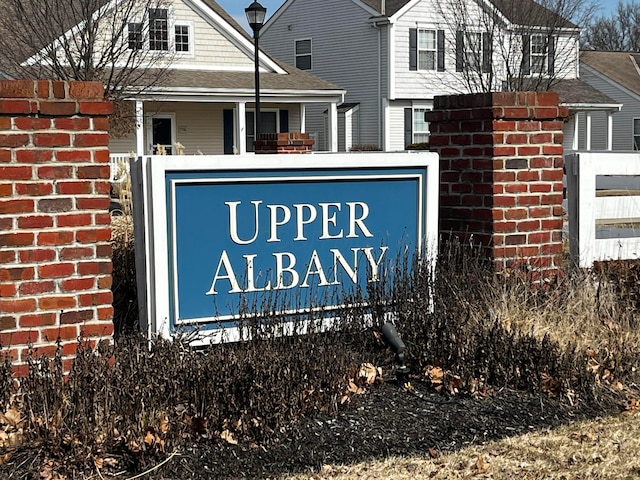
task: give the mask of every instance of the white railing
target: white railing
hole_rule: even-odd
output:
[[[586,152],[577,152],[566,157],[567,194],[569,219],[569,238],[572,261],[581,267],[591,267],[594,261],[640,258],[640,153]]]
[[[129,172],[129,160],[133,155],[130,153],[118,153],[114,154],[110,154],[110,181],[113,183],[121,183],[125,179]]]

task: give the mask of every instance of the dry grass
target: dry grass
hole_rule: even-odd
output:
[[[330,478],[345,479],[374,478],[378,479],[411,480],[419,478],[446,479],[502,479],[506,480],[561,479],[640,479],[640,459],[637,454],[640,449],[640,413],[633,413],[573,424],[552,430],[531,433],[466,448],[456,453],[441,455],[437,451],[428,452],[422,457],[392,458],[346,466],[325,465],[320,472],[280,477],[293,480]]]

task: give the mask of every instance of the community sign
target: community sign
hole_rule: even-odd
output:
[[[197,328],[203,339],[224,329],[232,329],[241,315],[260,315],[252,306],[264,304],[266,298],[279,313],[294,315],[316,309],[328,312],[343,307],[345,297],[357,291],[366,291],[368,283],[383,281],[391,265],[407,261],[414,253],[435,245],[437,233],[438,173],[437,155],[430,153],[377,153],[373,154],[341,154],[143,157],[134,162],[134,208],[136,215],[136,251],[145,252],[138,257],[139,283],[146,329],[150,335],[159,333],[167,337],[177,332]]]

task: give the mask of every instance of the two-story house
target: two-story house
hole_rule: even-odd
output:
[[[576,131],[573,122],[576,113],[584,109],[596,108],[610,113],[619,110],[617,103],[579,80],[578,43],[580,28],[558,13],[546,9],[532,0],[509,1],[505,0],[287,0],[266,23],[261,33],[261,45],[274,56],[341,86],[347,90],[344,103],[335,113],[319,108],[310,108],[307,113],[307,129],[318,133],[320,144],[329,150],[333,145],[325,137],[326,125],[339,124],[338,150],[348,150],[357,145],[373,145],[388,151],[405,149],[408,145],[428,141],[430,128],[424,120],[424,112],[432,108],[434,96],[447,94],[512,90],[558,90],[573,115],[566,135],[569,146]]]
[[[575,141],[576,148],[600,150],[609,148],[618,151],[640,150],[640,53],[634,52],[592,51],[582,51],[580,55],[581,69],[581,79],[623,105],[621,111],[609,119],[601,112],[583,115],[580,121],[582,134]],[[611,145],[607,145],[607,134],[610,130]],[[586,133],[592,131],[592,136]]]
[[[160,147],[170,154],[179,151],[186,154],[240,154],[253,150],[255,113],[254,46],[252,37],[225,11],[214,0],[164,0],[157,5],[147,4],[133,17],[126,19],[120,46],[125,53],[145,49],[160,54],[160,61],[150,69],[165,69],[162,75],[155,77],[152,85],[144,85],[149,76],[140,75],[139,84],[130,85],[132,93],[128,98],[135,120],[134,132],[119,138],[111,138],[110,149],[112,153],[152,154]],[[262,133],[305,132],[306,109],[310,105],[317,105],[333,113],[343,101],[345,90],[308,72],[283,63],[261,51],[259,55]],[[22,57],[15,57],[14,69],[4,61],[1,69],[14,78],[24,76],[25,66],[31,66],[35,76],[41,75],[38,65],[46,64],[50,55],[58,54],[55,41],[38,51],[24,52]],[[116,9],[121,0],[103,0],[101,9]],[[82,32],[81,26],[69,25],[66,37]],[[328,135],[337,136],[337,126]]]

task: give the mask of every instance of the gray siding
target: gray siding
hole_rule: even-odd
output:
[[[613,115],[613,150],[633,150],[633,118],[640,118],[640,99],[597,75],[590,72],[584,67],[581,71],[581,79],[618,102],[623,104],[622,110]],[[593,112],[592,117],[592,137],[591,146],[592,150],[606,149],[607,119],[605,112]],[[579,148],[585,148],[586,142],[585,134],[586,128],[586,118],[584,114],[579,116]]]
[[[368,23],[370,13],[349,0],[304,0],[294,2],[284,10],[273,24],[269,24],[261,33],[260,43],[271,55],[295,66],[294,41],[302,39],[312,38],[312,68],[310,72],[347,90],[344,101],[350,103],[359,103],[361,118],[361,143],[380,145],[379,132],[379,104],[381,95],[386,97],[386,67],[379,76],[378,65],[385,66],[387,57],[378,58],[378,31]],[[307,111],[307,132],[317,131],[323,136],[318,140],[321,145],[325,144],[323,113],[327,107],[317,108],[309,105]],[[386,52],[386,39],[383,34],[380,43]]]

